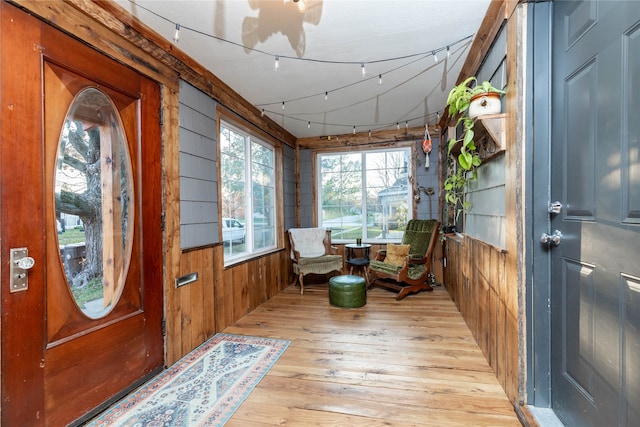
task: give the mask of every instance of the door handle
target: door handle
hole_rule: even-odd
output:
[[[32,268],[35,264],[35,260],[31,257],[29,257],[27,248],[12,248],[10,251],[10,293],[21,291],[24,291],[28,289],[28,270]]]
[[[558,230],[555,230],[553,234],[551,235],[550,235],[546,233],[542,233],[540,240],[541,243],[546,244],[550,246],[559,246],[563,237],[562,233]]]

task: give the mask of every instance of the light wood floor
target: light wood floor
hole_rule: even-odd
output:
[[[521,426],[513,409],[447,292],[441,285],[432,292],[412,295],[401,301],[395,301],[395,293],[379,288],[370,289],[365,307],[354,309],[342,309],[329,306],[327,284],[305,288],[305,295],[300,297],[299,288],[289,287],[223,332],[292,340],[289,347],[228,422],[227,426],[264,426],[268,425],[313,426]]]

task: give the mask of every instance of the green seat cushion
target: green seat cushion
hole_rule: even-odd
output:
[[[343,308],[356,308],[364,306],[366,303],[366,283],[365,279],[359,276],[351,275],[342,275],[333,277],[329,281],[329,301],[331,305]]]
[[[332,277],[329,281],[330,288],[338,289],[347,291],[348,290],[353,290],[362,289],[365,285],[365,279],[362,277],[354,275],[341,275],[339,276]]]

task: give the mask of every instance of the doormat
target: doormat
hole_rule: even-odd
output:
[[[290,341],[284,340],[225,334],[217,334],[154,378],[89,422],[86,426],[178,427],[191,426],[223,426],[287,348]]]

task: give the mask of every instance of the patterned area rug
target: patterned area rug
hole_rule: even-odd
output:
[[[222,426],[233,414],[239,406],[288,347],[290,341],[226,334],[217,334],[153,379],[88,423],[87,426],[173,427],[197,426]]]

